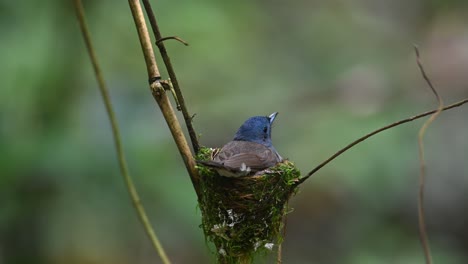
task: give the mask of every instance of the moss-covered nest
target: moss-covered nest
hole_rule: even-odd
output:
[[[280,232],[283,224],[283,217],[287,212],[286,208],[288,199],[295,193],[296,187],[295,183],[300,177],[300,172],[292,162],[285,161],[252,176],[231,178],[218,175],[216,171],[202,165],[197,166],[200,176],[201,197],[199,203],[202,214],[202,227],[207,238],[215,244],[218,263],[249,263],[255,254],[269,250],[281,243],[282,237]],[[197,160],[211,160],[217,149],[202,148],[197,156]]]

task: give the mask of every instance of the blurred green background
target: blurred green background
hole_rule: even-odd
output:
[[[248,1],[152,1],[163,35],[178,35],[190,43],[188,48],[174,41],[167,44],[190,111],[197,114],[193,124],[205,146],[221,146],[230,139],[243,121],[251,116],[280,112],[272,134],[277,151],[295,163],[305,173],[349,142],[370,131],[389,123],[435,107],[434,99],[421,77],[415,62],[412,44],[419,43],[426,69],[447,103],[468,97],[468,1],[445,0],[388,1],[382,0]],[[160,263],[137,218],[119,173],[109,125],[70,1],[4,1],[0,2],[0,263]],[[357,146],[310,178],[292,200],[283,252],[285,263],[423,263],[423,254],[418,240],[416,203],[418,180],[417,130],[424,121],[420,120],[388,131]],[[200,215],[190,181],[160,112],[149,91],[144,61],[127,1],[84,1],[92,36],[119,120],[130,169],[156,231],[174,263],[208,263],[214,261],[200,229]],[[426,139],[426,153],[428,165],[427,204],[427,224],[435,263],[468,263],[468,197],[468,139],[467,110],[465,106],[442,114],[429,130]],[[260,263],[274,262],[270,257]]]

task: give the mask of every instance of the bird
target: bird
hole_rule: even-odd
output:
[[[271,132],[272,125],[279,112],[275,112],[268,116],[257,116],[251,117],[245,121],[237,131],[233,139],[222,147],[220,151],[216,153],[211,161],[198,161],[196,162],[217,171],[219,175],[227,177],[240,177],[252,175],[258,172],[274,166],[278,163],[284,160],[272,145]]]

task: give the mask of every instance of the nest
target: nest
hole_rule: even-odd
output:
[[[202,227],[206,237],[216,245],[216,254],[220,263],[229,263],[250,262],[255,254],[270,250],[282,241],[281,231],[283,223],[283,217],[287,212],[287,202],[297,189],[295,183],[300,177],[300,173],[292,162],[285,161],[252,176],[231,178],[218,175],[215,171],[199,164],[200,184],[202,194],[199,203],[202,214]],[[211,160],[213,154],[216,150],[204,147],[198,154],[197,159],[202,160]]]

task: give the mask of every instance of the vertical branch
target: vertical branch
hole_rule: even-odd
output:
[[[133,1],[129,0],[129,2],[132,13],[140,41],[143,52],[150,84],[155,82],[161,79],[158,67],[156,63],[155,57],[151,43],[150,36],[149,36],[147,27],[144,19],[142,10],[139,1]]]
[[[286,234],[287,218],[287,210],[289,205],[289,201],[291,197],[291,194],[288,198],[286,203],[283,209],[284,211],[282,218],[282,230],[279,231],[282,233],[282,237],[284,241]],[[283,241],[280,241],[278,247],[277,254],[277,258],[276,263],[278,264],[282,264],[282,252],[283,246],[282,248],[283,242]]]
[[[433,85],[426,73],[421,62],[420,58],[420,54],[417,45],[414,46],[417,64],[424,79],[430,88],[432,92],[435,96],[438,102],[438,108],[436,112],[430,116],[430,117],[423,125],[419,131],[418,136],[418,146],[420,162],[419,190],[418,195],[418,214],[419,234],[421,242],[424,252],[426,264],[431,264],[432,261],[429,244],[425,221],[424,198],[425,183],[426,173],[426,166],[424,154],[424,145],[423,141],[424,135],[426,131],[429,126],[438,116],[442,112],[444,107],[442,99]]]
[[[184,98],[182,93],[174,70],[171,61],[164,44],[163,40],[167,38],[163,38],[160,32],[159,27],[150,3],[149,0],[142,0],[151,25],[154,34],[156,39],[156,43],[158,47],[168,72],[170,78],[174,88],[180,107],[178,105],[178,110],[182,112],[188,132],[189,136],[191,140],[193,149],[195,153],[198,153],[200,147],[197,136],[192,123],[193,116],[190,115],[187,109]],[[186,45],[188,44],[183,41],[180,41]],[[179,38],[173,37],[177,40]]]
[[[164,264],[169,264],[170,262],[160,242],[151,226],[132,179],[129,172],[124,153],[117,121],[110,98],[109,92],[100,69],[94,49],[91,42],[91,38],[85,21],[84,10],[81,0],[74,0],[75,9],[79,24],[94,71],[98,84],[99,89],[110,121],[120,169],[122,175],[124,179],[133,204],[144,227],[146,232],[150,239],[156,251],[159,255]]]
[[[278,245],[277,259],[276,263],[278,264],[282,264],[282,243]]]
[[[147,68],[151,91],[164,117],[181,155],[198,197],[200,198],[198,173],[195,167],[195,162],[191,152],[176,116],[168,97],[160,81],[160,76],[155,59],[154,53],[141,6],[139,0],[128,0],[137,30]]]

